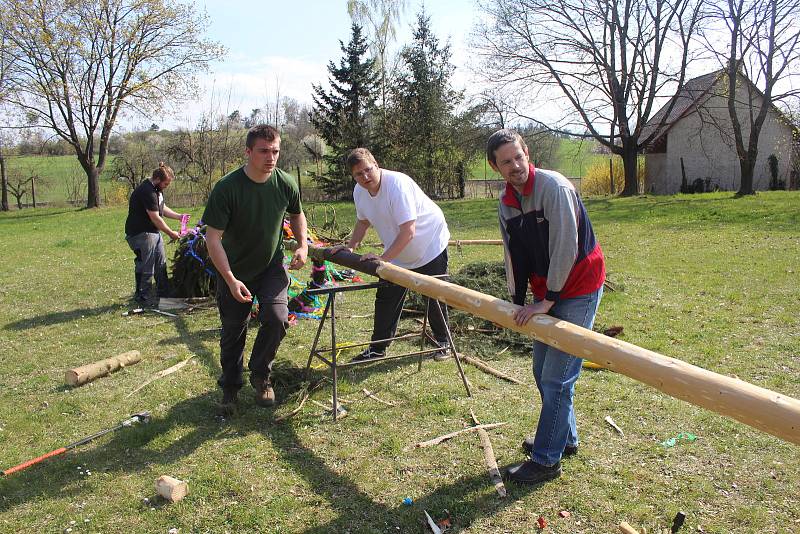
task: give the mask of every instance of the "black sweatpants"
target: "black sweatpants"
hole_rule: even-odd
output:
[[[396,331],[401,313],[407,289],[394,283],[387,286],[378,288],[376,294],[373,332],[370,349],[374,351],[384,351],[390,343],[378,341],[393,337]],[[441,302],[442,316],[436,309],[437,301],[430,299],[428,303],[428,319],[435,339],[441,344],[447,342],[446,324],[447,318],[447,306]],[[441,275],[447,273],[448,263],[447,249],[445,248],[439,255],[430,262],[411,271],[427,275]]]
[[[258,319],[260,326],[252,350],[248,366],[251,374],[257,377],[268,377],[280,343],[285,336],[288,326],[288,303],[287,292],[289,278],[283,264],[279,261],[269,267],[252,281],[243,281],[252,295],[258,299],[259,307]],[[217,283],[217,302],[222,325],[220,363],[223,371],[217,383],[224,389],[240,389],[243,384],[243,355],[252,303],[240,303],[233,296],[224,279],[218,276]]]

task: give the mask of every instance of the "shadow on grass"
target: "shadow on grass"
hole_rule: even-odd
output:
[[[87,317],[93,317],[119,311],[125,308],[125,305],[115,304],[91,308],[81,308],[69,311],[55,312],[41,315],[19,320],[11,323],[7,323],[3,328],[6,330],[24,330],[44,326],[48,326],[68,322]]]
[[[115,431],[110,439],[100,438],[96,442],[68,452],[64,456],[46,460],[40,464],[0,479],[0,514],[24,503],[41,498],[75,499],[92,491],[84,485],[85,476],[80,476],[76,467],[81,466],[95,473],[136,473],[155,465],[164,465],[178,463],[207,441],[231,430],[209,414],[214,414],[216,396],[215,391],[177,403],[164,417],[153,417],[148,424],[135,425]],[[191,431],[161,450],[148,446],[150,442],[179,426],[183,428],[192,427]],[[106,427],[112,426],[119,421],[107,421]]]
[[[281,454],[283,461],[290,465],[298,476],[302,477],[310,489],[329,502],[338,514],[336,518],[324,524],[310,526],[302,532],[309,534],[322,534],[332,532],[387,532],[396,527],[401,531],[409,532],[409,522],[420,527],[421,532],[429,530],[420,526],[424,519],[423,510],[428,510],[433,517],[439,517],[445,508],[453,514],[453,526],[447,531],[458,532],[467,528],[477,519],[490,515],[511,504],[525,493],[535,488],[510,488],[511,497],[501,500],[493,493],[486,492],[471,499],[464,499],[468,495],[474,495],[489,484],[486,475],[463,477],[443,485],[427,495],[417,498],[411,508],[403,505],[391,506],[378,502],[359,488],[355,482],[339,474],[328,466],[311,448],[302,443],[290,425],[279,425],[261,430]]]
[[[214,416],[218,392],[214,391],[177,403],[164,416],[154,416],[149,423],[121,429],[108,438],[99,438],[98,442],[66,453],[64,457],[49,459],[24,471],[0,479],[0,514],[30,501],[56,499],[68,502],[80,501],[95,490],[88,483],[89,479],[80,475],[79,467],[101,474],[111,474],[105,481],[111,485],[117,476],[140,473],[158,466],[178,466],[206,442],[223,440],[226,436],[262,435],[278,453],[278,461],[286,465],[318,495],[328,501],[337,514],[329,523],[308,526],[304,532],[309,534],[333,532],[381,532],[396,526],[407,532],[411,526],[422,528],[423,508],[438,518],[446,508],[453,514],[453,533],[467,528],[479,518],[494,514],[535,488],[508,487],[511,497],[501,500],[493,492],[481,491],[490,485],[485,475],[464,477],[444,483],[431,493],[417,498],[411,509],[398,502],[395,507],[379,502],[359,488],[357,482],[338,473],[297,434],[292,422],[263,424],[274,419],[275,409],[260,409],[248,402],[242,403],[247,412],[228,421]],[[280,397],[287,398],[299,392],[304,384],[300,379],[303,369],[288,365],[276,370]],[[178,428],[190,430],[165,446],[158,438]],[[137,501],[151,494],[144,489],[141,494],[129,495]]]
[[[16,221],[20,219],[52,217],[53,216],[76,212],[84,211],[87,208],[64,208],[46,213],[36,212],[36,210],[31,210],[31,213],[27,213],[23,215],[14,215],[7,217],[0,218],[0,225],[7,221],[10,222]]]
[[[181,343],[185,345],[188,351],[195,355],[206,368],[210,376],[217,376],[220,372],[220,368],[217,357],[216,351],[211,351],[205,346],[204,341],[210,338],[218,339],[219,335],[218,331],[201,331],[199,332],[191,331],[189,327],[191,318],[190,315],[188,319],[180,314],[173,320],[177,334],[176,337],[159,341],[159,344],[166,344]]]

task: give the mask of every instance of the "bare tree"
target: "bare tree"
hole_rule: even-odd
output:
[[[709,6],[711,15],[717,22],[716,31],[709,32],[706,42],[711,50],[715,52],[725,73],[725,95],[731,124],[727,125],[739,160],[741,176],[738,195],[754,194],[753,179],[762,128],[770,111],[780,105],[787,109],[799,99],[800,91],[797,82],[800,71],[800,0],[718,0]],[[722,39],[714,41],[720,34]]]
[[[348,0],[347,7],[352,20],[365,28],[372,41],[371,46],[375,60],[375,66],[379,69],[382,103],[382,107],[385,122],[387,106],[387,60],[389,46],[396,38],[396,29],[408,4],[408,0]]]
[[[26,112],[38,116],[44,124],[72,146],[87,177],[87,208],[100,205],[99,176],[105,166],[109,140],[114,124],[124,109],[142,111],[154,109],[167,100],[188,96],[194,92],[193,74],[221,56],[224,50],[218,45],[202,38],[205,18],[196,14],[193,5],[153,0],[0,0],[0,12],[4,23],[9,29],[9,42],[18,52],[18,66],[9,100]]]
[[[37,185],[40,190],[46,184],[42,179],[38,171],[37,165],[29,163],[21,167],[15,168],[8,172],[7,183],[8,190],[16,201],[17,209],[23,209],[24,205],[21,200],[27,195],[31,196],[34,209],[36,205],[35,189]]]
[[[625,186],[621,195],[636,195],[638,186],[636,175],[638,153],[662,130],[666,117],[645,139],[640,135],[643,126],[657,109],[657,100],[668,90],[669,94],[682,85],[692,56],[692,41],[700,22],[700,0],[496,0],[482,5],[481,10],[490,17],[476,33],[476,45],[484,56],[487,76],[499,86],[513,85],[518,94],[528,94],[527,111],[516,110],[518,115],[560,133],[587,130],[584,136],[593,138],[623,159],[625,170]],[[530,106],[537,106],[546,114],[552,114],[556,107],[563,113],[554,125],[531,116]]]
[[[9,82],[12,70],[15,64],[14,58],[8,45],[7,32],[7,28],[4,20],[0,17],[0,106],[4,106],[6,99]],[[8,183],[6,163],[3,151],[4,139],[5,136],[0,135],[0,211],[9,211],[8,194]]]
[[[152,130],[145,132],[140,132],[129,134],[121,152],[114,158],[112,167],[114,178],[123,179],[131,192],[146,179],[150,178],[154,169],[158,168],[159,163],[164,159],[164,140]]]
[[[179,131],[172,139],[166,150],[178,176],[187,178],[198,187],[204,203],[217,180],[242,161],[245,132],[242,128],[232,128],[229,111],[221,112],[215,103],[212,95],[212,99],[206,112],[202,115],[195,127]]]

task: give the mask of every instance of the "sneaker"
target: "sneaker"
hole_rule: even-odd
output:
[[[223,390],[223,396],[217,407],[217,414],[223,417],[231,417],[237,414],[238,408],[238,390]]]
[[[557,478],[561,476],[561,464],[559,462],[552,466],[545,466],[530,460],[524,462],[508,468],[505,474],[507,479],[520,484],[539,484]]]
[[[438,346],[439,346],[439,350],[433,353],[433,357],[434,361],[442,361],[446,360],[451,357],[450,347],[449,342],[445,341],[443,342],[437,342]]]
[[[274,406],[275,402],[275,394],[269,376],[265,377],[261,377],[251,374],[250,381],[255,390],[255,401],[257,405],[264,407]]]
[[[359,354],[352,359],[351,362],[358,362],[367,361],[372,359],[384,357],[385,355],[385,351],[377,351],[370,348],[365,349]]]
[[[534,441],[534,437],[527,437],[522,443],[522,447],[524,452],[530,457],[533,453]],[[566,445],[562,454],[562,458],[563,458],[575,455],[578,453],[578,445]]]

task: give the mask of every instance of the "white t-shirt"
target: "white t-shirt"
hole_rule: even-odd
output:
[[[399,225],[415,219],[415,235],[403,250],[391,263],[407,269],[413,269],[423,266],[437,257],[448,245],[450,234],[442,211],[421,189],[410,177],[403,173],[381,169],[381,180],[378,194],[373,198],[362,185],[356,184],[353,195],[358,219],[368,221],[374,227],[385,247],[390,247],[399,234]]]

